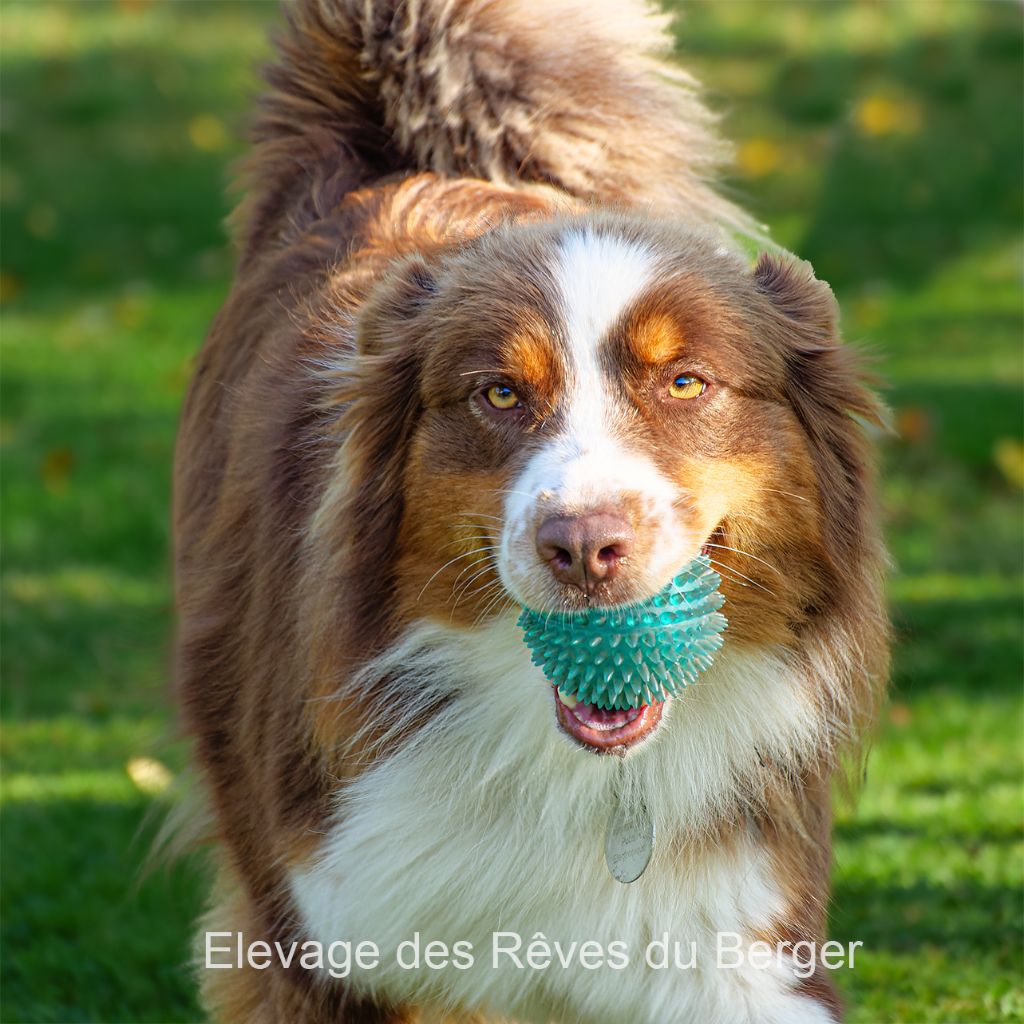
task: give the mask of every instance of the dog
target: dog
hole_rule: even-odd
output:
[[[641,3],[568,0],[299,0],[288,8],[244,172],[235,283],[200,352],[183,411],[175,467],[176,676],[182,715],[211,815],[219,869],[199,938],[202,1001],[220,1022],[461,1021],[824,1024],[842,1015],[829,964],[804,962],[799,953],[826,940],[832,783],[856,774],[886,676],[887,633],[869,431],[881,412],[854,356],[839,338],[834,296],[805,263],[770,248],[752,260],[743,247],[759,228],[712,184],[727,153],[692,79],[669,63],[666,18]],[[533,663],[516,620],[522,608],[556,612],[644,601],[701,551],[720,573],[729,625],[713,665],[692,685],[661,703],[613,713],[558,692]],[[629,885],[611,877],[603,848],[614,808],[648,831],[650,865]]]

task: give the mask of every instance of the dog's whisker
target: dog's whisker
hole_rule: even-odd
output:
[[[486,579],[476,587],[472,586],[474,582],[487,574],[486,569],[481,569],[472,580],[469,580],[460,592],[456,604],[464,598],[477,596],[486,592],[489,589],[502,583],[498,578]]]
[[[478,579],[482,576],[493,570],[493,566],[489,557],[483,560],[487,563],[480,569],[470,577],[460,586],[453,586],[453,594],[456,606],[469,587]],[[479,562],[473,564],[478,566]]]
[[[466,543],[468,541],[482,541],[492,546],[496,546],[497,538],[484,534],[470,534],[453,538],[438,548],[439,552],[454,545]],[[479,524],[460,524],[466,527],[480,529]]]
[[[484,539],[493,545],[497,544],[499,538],[497,536],[486,534],[481,535],[477,534],[469,537],[463,537],[460,539]],[[489,528],[485,525],[476,523],[457,523],[453,526],[468,529],[485,530]]]
[[[448,567],[463,558],[472,556],[479,553],[479,549],[472,549],[474,550],[462,553],[447,561],[430,576],[419,593],[416,600],[417,604],[422,598],[424,593],[436,577]]]
[[[469,571],[474,567],[484,561],[490,560],[495,550],[493,546],[486,545],[481,548],[475,548],[454,559],[451,560],[435,572],[428,581],[428,585],[436,576],[440,572],[449,566],[460,557],[467,557],[471,555],[480,555],[481,557],[476,559],[461,569],[453,583],[453,587],[457,586],[460,579]]]
[[[472,548],[468,553],[481,553],[485,552],[490,554],[497,553],[499,549],[498,545],[494,543],[492,539],[484,536],[470,536],[463,539],[469,541],[475,541],[479,542],[478,546]]]
[[[475,590],[471,596],[475,597],[478,602],[488,595],[493,588],[500,588],[500,580],[496,579],[489,580],[485,580],[483,584]],[[454,618],[455,612],[462,597],[468,595],[462,594],[456,601],[452,608],[450,618]],[[479,624],[479,615],[474,620],[474,627]]]
[[[490,614],[495,607],[504,597],[512,601],[511,594],[509,596],[499,581],[496,581],[496,592],[491,598],[477,617],[474,623],[474,627],[479,626],[485,617]]]
[[[536,496],[532,493],[520,490],[504,488],[497,488],[494,493],[504,494],[517,495],[532,499]]]
[[[739,583],[740,586],[752,585],[774,597],[778,596],[774,591],[767,587],[757,580],[745,575],[733,566],[726,565],[712,558],[710,562],[717,572],[723,575],[728,579],[732,578],[733,583],[738,581],[734,577],[740,577],[746,583]]]
[[[468,591],[464,588],[455,603],[454,609],[462,599],[463,597],[470,598],[484,594],[499,581],[489,579],[486,580],[476,588]],[[475,579],[484,573],[480,573]]]
[[[776,493],[797,499],[806,502],[810,502],[812,499],[804,495],[775,488],[765,487],[761,487],[761,491]]]
[[[482,546],[478,547],[473,547],[468,553],[484,550],[490,550],[497,551],[498,547],[493,538],[483,535],[467,535],[455,539],[439,547],[438,550],[442,551],[454,545],[470,542],[480,542]]]
[[[733,552],[752,559],[764,565],[780,576],[785,575],[777,567],[760,557],[739,549],[723,545],[706,542],[705,547],[720,549]]]
[[[490,604],[494,600],[494,595],[485,590],[483,595],[477,599],[484,602],[474,619],[473,624],[474,628],[479,626],[483,615]]]
[[[490,563],[491,559],[490,554],[486,554],[481,558],[476,560],[463,568],[453,582],[452,587],[453,593],[458,591],[459,583],[463,576],[474,568],[482,563]]]

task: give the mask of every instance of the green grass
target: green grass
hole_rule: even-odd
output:
[[[273,6],[265,3],[4,3],[3,31],[3,380],[3,991],[3,1021],[186,1021],[198,1016],[185,962],[204,884],[195,864],[141,878],[137,874],[163,800],[138,789],[125,770],[130,759],[154,754],[175,770],[184,762],[166,693],[170,604],[167,541],[170,463],[178,405],[193,354],[225,290],[230,264],[223,233],[225,165],[234,157]],[[841,296],[846,335],[875,352],[900,435],[883,441],[884,501],[895,564],[891,592],[898,637],[893,688],[859,806],[838,810],[833,934],[866,943],[856,970],[840,975],[853,1023],[1024,1021],[1021,950],[1022,776],[1020,457],[1021,434],[1021,38],[1016,4],[947,0],[941,3],[693,3],[679,29],[680,49],[727,113],[726,129],[739,143],[740,169],[730,185],[787,246],[812,260]]]

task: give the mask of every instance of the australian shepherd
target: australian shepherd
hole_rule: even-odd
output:
[[[177,443],[175,517],[179,697],[215,828],[219,868],[200,942],[203,1003],[215,1021],[257,1023],[458,1021],[817,1024],[840,1019],[830,964],[803,965],[799,952],[824,942],[830,873],[830,789],[855,766],[887,672],[882,566],[866,433],[879,410],[838,330],[835,299],[807,264],[775,251],[748,257],[758,228],[711,184],[725,153],[692,80],[669,62],[665,19],[638,0],[300,0],[288,6],[245,174],[247,195],[237,216],[238,264],[233,288],[198,357]],[[516,620],[523,607],[552,612],[646,600],[702,551],[720,572],[729,628],[712,668],[666,702],[612,712],[559,693],[533,663]],[[649,866],[631,885],[614,878],[604,858],[609,814],[649,821]]]

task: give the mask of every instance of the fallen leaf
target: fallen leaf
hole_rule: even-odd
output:
[[[1009,482],[1019,487],[1024,487],[1024,442],[1011,438],[1001,438],[995,444],[993,450],[993,460],[1005,479]]]
[[[756,178],[769,174],[777,168],[781,162],[782,156],[781,148],[774,142],[765,138],[754,138],[746,141],[740,145],[737,155],[737,162],[740,168],[747,176]]]
[[[227,134],[221,120],[210,114],[201,114],[193,118],[188,125],[188,134],[193,145],[198,149],[211,152],[217,151],[223,148],[227,139]]]
[[[17,297],[21,290],[21,282],[16,276],[5,270],[0,273],[0,305],[11,301]]]
[[[912,714],[910,709],[906,704],[900,703],[894,703],[889,705],[889,718],[893,725],[900,727],[904,727],[910,724],[912,720]]]
[[[40,469],[40,474],[46,487],[53,492],[60,492],[66,489],[70,475],[75,463],[75,457],[72,449],[66,446],[62,446],[49,450],[44,457]]]
[[[147,794],[154,795],[164,792],[171,784],[173,777],[169,769],[160,762],[154,759],[145,757],[131,758],[126,764],[126,771],[132,781],[140,791]]]
[[[920,128],[921,115],[919,107],[911,101],[897,99],[877,94],[863,98],[857,105],[854,111],[854,119],[857,126],[863,134],[874,136],[883,136],[893,134],[911,134]]]
[[[926,409],[916,406],[910,406],[899,409],[896,413],[895,428],[900,438],[909,443],[916,444],[927,440],[933,435],[933,426],[930,414]]]

